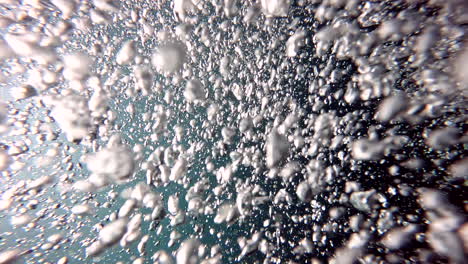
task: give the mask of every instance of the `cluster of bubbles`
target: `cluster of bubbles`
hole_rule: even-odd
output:
[[[468,4],[463,0],[153,0],[0,0],[0,77],[3,101],[0,105],[0,263],[158,263],[163,264],[272,263],[466,263],[468,248],[467,198],[468,162],[467,152],[468,30]]]

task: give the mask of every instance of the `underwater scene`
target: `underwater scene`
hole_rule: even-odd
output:
[[[0,0],[0,264],[26,263],[167,264],[282,263],[341,264],[468,263],[468,0]]]

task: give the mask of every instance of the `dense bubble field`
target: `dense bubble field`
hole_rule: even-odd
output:
[[[170,264],[272,263],[442,263],[465,264],[468,258],[468,114],[468,2],[462,0],[31,0],[0,0],[0,264],[21,263],[147,263]]]

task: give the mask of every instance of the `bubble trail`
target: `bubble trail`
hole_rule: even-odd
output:
[[[175,0],[171,1],[101,0],[0,0],[0,263],[157,263],[161,264],[272,263],[466,263],[468,249],[467,198],[468,162],[467,151],[468,29],[468,4],[463,0],[295,0]]]

